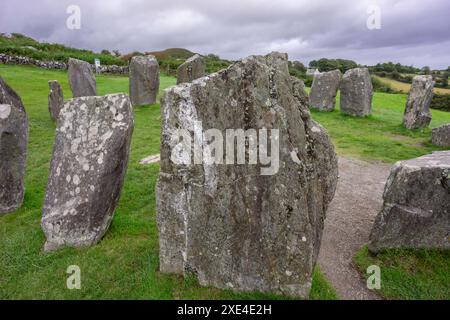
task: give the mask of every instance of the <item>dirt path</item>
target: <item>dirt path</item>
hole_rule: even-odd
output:
[[[339,180],[335,196],[328,210],[319,259],[319,263],[321,270],[332,284],[341,299],[380,299],[377,295],[367,289],[365,283],[361,278],[358,272],[352,264],[352,257],[368,240],[374,219],[381,209],[384,186],[390,170],[390,165],[379,163],[371,163],[345,157],[339,157]]]

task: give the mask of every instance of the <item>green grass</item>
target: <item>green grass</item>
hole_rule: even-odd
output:
[[[450,122],[450,112],[432,110],[433,119],[429,129],[407,130],[402,125],[402,119],[407,97],[403,94],[374,93],[372,113],[369,117],[358,118],[342,114],[339,110],[339,96],[338,94],[336,110],[328,113],[312,110],[313,118],[323,125],[329,132],[339,154],[354,156],[369,160],[379,160],[390,163],[398,161],[417,157],[438,150],[446,150],[442,148],[436,147],[431,144],[431,128],[437,127]]]
[[[66,100],[71,97],[66,72],[45,70],[32,67],[0,65],[0,74],[21,96],[29,116],[30,136],[25,184],[26,192],[22,208],[13,213],[0,217],[0,298],[5,299],[226,299],[279,299],[283,297],[258,293],[235,293],[231,291],[200,287],[194,279],[185,280],[178,276],[165,275],[158,272],[159,257],[158,238],[155,215],[155,185],[159,170],[159,164],[144,166],[138,164],[139,160],[149,155],[159,153],[160,119],[159,105],[145,106],[134,109],[135,126],[128,169],[122,195],[111,226],[104,238],[99,244],[87,249],[64,249],[48,254],[43,254],[41,249],[44,242],[44,235],[40,228],[41,210],[46,186],[54,136],[55,125],[50,119],[47,107],[48,79],[58,79],[62,85]],[[98,95],[116,92],[128,92],[128,78],[99,75],[97,79]],[[318,270],[315,270],[311,294],[311,299],[336,299],[336,294]],[[71,265],[78,265],[81,269],[82,290],[66,290],[66,268]],[[161,75],[161,89],[174,84],[177,79]]]
[[[360,270],[362,274],[366,275],[367,266],[376,265],[380,267],[381,271],[381,287],[380,292],[384,297],[392,299],[431,299],[450,300],[450,251],[445,252],[436,250],[387,250],[378,254],[377,256],[372,256],[369,252],[366,246],[354,256],[354,262]]]

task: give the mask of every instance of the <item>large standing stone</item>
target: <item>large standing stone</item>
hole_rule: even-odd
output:
[[[177,84],[185,83],[186,82],[190,82],[194,80],[202,77],[206,75],[206,65],[204,59],[200,55],[196,54],[195,55],[186,60],[183,64],[178,67],[177,72]]]
[[[48,97],[48,107],[51,119],[55,121],[58,119],[59,113],[64,104],[64,100],[62,88],[58,81],[56,80],[50,80],[48,82],[50,90]]]
[[[450,147],[450,123],[447,124],[442,126],[434,129],[432,131],[432,143],[437,146],[446,147]]]
[[[131,105],[128,96],[124,94],[115,94],[102,97],[83,97],[71,100],[65,103],[60,113],[57,127],[41,225],[47,239],[44,247],[45,251],[57,249],[62,246],[78,247],[91,245],[97,243],[108,229],[119,198],[128,162],[128,156],[133,127],[133,118]]]
[[[91,65],[87,62],[71,58],[69,58],[68,65],[68,78],[69,84],[71,88],[73,98],[79,97],[90,96],[96,96],[96,79]]]
[[[429,248],[450,249],[450,151],[441,151],[407,161],[398,162],[392,169],[385,188],[383,209],[376,219],[370,238],[369,249],[375,253],[387,248]]]
[[[321,73],[317,73],[314,77],[310,93],[310,100],[311,108],[318,109],[322,111],[333,111],[335,107],[337,91],[339,88],[342,75],[339,70],[334,70],[327,72]]]
[[[159,65],[157,59],[151,55],[146,56],[136,56],[131,59],[129,70],[129,88],[132,105],[135,106],[147,104],[155,104],[160,84],[159,73]]]
[[[341,112],[355,116],[366,116],[371,113],[372,103],[373,88],[369,72],[367,68],[355,68],[347,71],[342,78],[340,88],[340,106]]]
[[[334,195],[337,179],[337,161],[333,146],[325,129],[311,119],[308,106],[301,100],[305,93],[294,95],[293,88],[300,91],[302,85],[289,76],[287,54],[273,53],[266,56],[251,56],[217,73],[167,89],[162,98],[161,170],[157,186],[157,217],[160,239],[160,271],[172,273],[196,272],[201,285],[240,290],[271,292],[295,296],[307,297],[311,286],[311,278],[319,251],[326,210]],[[199,141],[200,130],[198,120],[205,130],[216,128],[225,139],[225,129],[257,129],[261,140],[263,128],[279,129],[279,153],[273,140],[270,145],[272,155],[279,155],[279,171],[263,172],[270,167],[259,158],[258,164],[216,164],[209,162],[195,164],[180,156],[174,135],[181,129],[197,133],[195,139],[208,154],[211,150],[207,140]],[[233,158],[236,151],[226,147],[225,152]],[[174,159],[185,159],[185,164],[174,163]],[[264,153],[265,148],[259,142],[259,151]],[[237,147],[245,148],[245,143],[237,143]]]
[[[0,214],[11,212],[19,208],[23,202],[24,194],[24,178],[27,152],[28,134],[28,122],[26,112],[21,100],[14,90],[7,85],[0,76]]]
[[[427,128],[432,120],[432,115],[429,109],[433,96],[434,82],[431,75],[423,75],[421,76],[414,76],[411,88],[409,93],[404,115],[403,122],[404,126],[409,129]]]

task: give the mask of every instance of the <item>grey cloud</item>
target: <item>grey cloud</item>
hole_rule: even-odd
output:
[[[137,0],[78,0],[46,0],[35,2],[20,0],[3,0],[0,16],[0,32],[22,32],[43,41],[60,42],[71,46],[86,48],[98,51],[102,49],[118,49],[122,52],[159,50],[170,47],[184,47],[203,54],[216,53],[225,58],[235,59],[251,54],[261,54],[272,50],[287,51],[292,59],[307,61],[324,57],[336,57],[352,59],[364,64],[372,64],[383,61],[397,61],[418,66],[429,65],[435,68],[446,68],[450,63],[449,55],[450,45],[450,20],[447,16],[450,11],[450,2],[446,0],[423,1],[417,0],[312,1],[308,0],[233,0],[225,1],[193,0],[189,1]],[[80,5],[82,12],[82,30],[69,30],[65,27],[66,9],[69,4]],[[381,8],[382,30],[371,30],[366,29],[367,7],[376,2]]]

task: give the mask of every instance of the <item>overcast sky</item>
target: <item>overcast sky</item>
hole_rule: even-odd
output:
[[[362,64],[375,64],[379,62],[392,61],[421,67],[426,65],[442,69],[450,65],[450,0],[326,0],[130,0],[42,0],[38,1],[20,0],[1,0],[0,15],[0,32],[17,32],[26,34],[42,41],[62,43],[70,46],[98,51],[102,49],[117,50],[123,53],[134,51],[153,51],[173,47],[183,47],[202,54],[214,53],[229,59],[236,59],[252,54],[262,54],[275,50],[289,53],[290,59],[306,62],[324,57],[352,59]],[[71,30],[66,27],[66,22],[70,15],[66,12],[68,5],[78,5],[81,10],[81,29]],[[367,26],[368,7],[375,4],[381,9],[381,29],[370,30]]]

